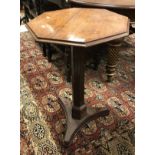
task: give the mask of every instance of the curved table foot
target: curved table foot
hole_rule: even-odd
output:
[[[84,124],[88,122],[89,121],[93,120],[95,118],[102,116],[107,116],[109,114],[109,110],[106,108],[105,108],[101,111],[97,111],[93,108],[87,108],[86,113],[86,114],[83,118],[78,120],[79,119],[76,119],[72,118],[72,114],[71,113],[72,109],[72,105],[70,104],[63,104],[63,103],[60,99],[60,102],[65,112],[67,120],[67,128],[64,139],[64,146],[67,147],[70,145],[74,137]]]

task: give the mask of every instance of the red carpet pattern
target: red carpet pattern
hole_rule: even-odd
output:
[[[120,56],[115,80],[111,83],[106,83],[105,64],[105,60],[103,56],[97,71],[95,71],[89,68],[86,68],[85,73],[85,102],[87,106],[91,106],[100,110],[105,106],[109,108],[110,112],[109,116],[99,118],[92,121],[85,125],[75,137],[70,147],[67,150],[63,145],[63,139],[66,128],[66,120],[65,115],[58,101],[58,96],[67,104],[71,104],[72,96],[71,84],[66,82],[66,79],[64,67],[64,58],[63,53],[55,52],[52,58],[52,63],[49,63],[46,58],[42,56],[42,51],[38,45],[33,39],[29,32],[22,32],[20,38],[21,52],[20,56],[21,80],[21,112],[20,116],[21,122],[20,121],[21,127],[20,131],[21,135],[20,139],[21,145],[21,155],[55,155],[59,154],[66,155],[134,155],[134,130],[135,126],[134,115],[134,111],[135,95],[134,91],[135,85],[135,60],[134,35],[125,38],[122,46],[120,49]]]

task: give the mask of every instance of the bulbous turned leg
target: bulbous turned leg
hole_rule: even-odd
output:
[[[107,51],[108,51],[107,56],[107,64],[106,68],[107,72],[107,81],[110,82],[113,80],[116,72],[116,68],[118,60],[119,53],[119,49],[121,45],[121,41],[123,40],[120,40],[116,42],[112,42],[108,44]]]

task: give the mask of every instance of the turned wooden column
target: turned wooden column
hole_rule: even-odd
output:
[[[119,40],[108,43],[107,48],[107,64],[106,68],[107,76],[107,81],[110,82],[113,80],[116,73],[116,68],[118,60],[119,54],[119,47],[120,49],[122,39],[119,39]]]
[[[86,107],[84,103],[84,58],[85,53],[84,53],[82,48],[78,47],[71,47],[71,57],[72,63],[71,61],[72,69],[72,82],[73,98],[73,104],[74,102],[72,109],[72,117],[75,119],[81,119],[86,113]]]

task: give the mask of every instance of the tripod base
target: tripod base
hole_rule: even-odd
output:
[[[64,143],[65,147],[68,147],[73,139],[74,137],[84,124],[88,122],[89,121],[93,120],[93,119],[101,116],[105,116],[109,115],[109,110],[107,108],[103,108],[103,110],[101,111],[97,111],[93,108],[89,108],[87,107],[86,113],[84,117],[81,119],[80,120],[72,118],[72,105],[70,104],[63,104],[63,103],[60,99],[60,103],[61,103],[66,115],[67,121],[67,128],[64,139]]]

